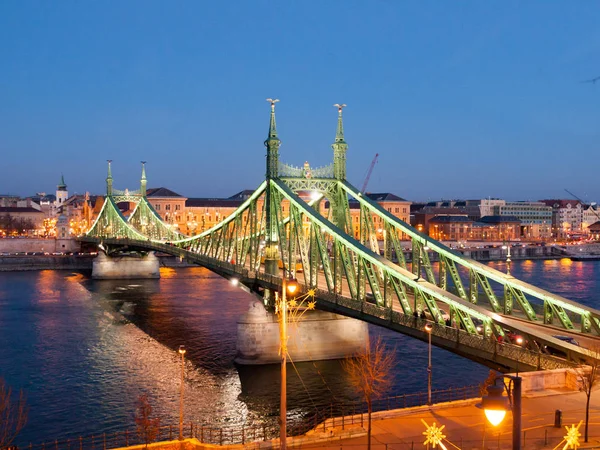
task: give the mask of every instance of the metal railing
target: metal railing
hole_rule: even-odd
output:
[[[332,404],[328,407],[307,415],[295,424],[288,422],[288,436],[302,435],[312,430],[324,432],[334,428],[344,428],[348,426],[365,427],[368,419],[366,403],[359,402]],[[202,444],[220,445],[243,444],[273,439],[279,437],[279,428],[275,425],[264,424],[260,425],[221,427],[190,422],[183,425],[183,438],[197,438]],[[135,428],[118,431],[44,442],[40,444],[31,444],[18,448],[33,450],[100,450],[144,444],[146,443]],[[373,400],[373,412],[423,406],[427,404],[427,392],[413,393]],[[433,404],[468,399],[480,396],[480,386],[467,386],[463,387],[432,391]],[[176,440],[179,436],[179,425],[160,426],[152,442]]]

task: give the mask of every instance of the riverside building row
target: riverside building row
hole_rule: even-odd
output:
[[[585,205],[577,200],[507,201],[500,199],[460,200],[412,203],[392,193],[365,193],[368,197],[396,217],[412,225],[420,231],[438,240],[458,241],[549,240],[590,235],[599,239],[600,220],[599,211],[595,204]],[[104,200],[103,196],[77,195],[69,196],[65,182],[62,176],[55,195],[40,194],[24,199],[13,196],[0,196],[0,236],[6,235],[6,222],[27,224],[30,229],[19,230],[19,234],[50,235],[57,232],[51,229],[59,219],[69,224],[67,233],[73,235],[82,234],[92,224],[100,211]],[[214,226],[235,211],[253,192],[249,190],[242,191],[228,198],[187,198],[165,187],[147,189],[147,198],[160,216],[180,232],[187,235],[197,234]],[[360,237],[360,211],[358,203],[349,201],[354,237]],[[383,226],[375,216],[375,227],[378,239],[383,240]],[[133,209],[135,204],[119,204],[126,217]],[[329,202],[325,201],[321,203],[321,214],[328,216]],[[308,200],[310,193],[304,193],[300,195]]]

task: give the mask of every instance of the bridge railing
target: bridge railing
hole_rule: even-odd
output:
[[[553,369],[576,366],[576,363],[551,355],[540,352],[533,351],[523,347],[506,342],[499,342],[493,338],[488,338],[482,335],[471,334],[464,330],[455,327],[445,326],[432,321],[421,319],[369,303],[359,301],[346,297],[333,295],[327,292],[319,291],[316,297],[321,300],[353,310],[362,314],[385,320],[398,325],[416,330],[423,330],[426,323],[432,324],[432,336],[444,342],[446,348],[452,347],[457,348],[461,346],[466,346],[487,354],[490,360],[508,359],[521,363],[524,370],[526,366],[539,369]]]

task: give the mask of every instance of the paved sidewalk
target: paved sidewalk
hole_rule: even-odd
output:
[[[444,425],[443,433],[452,444],[444,443],[448,449],[459,448],[464,450],[485,449],[512,449],[512,417],[509,412],[499,428],[492,428],[485,418],[483,411],[475,407],[476,400],[471,400],[409,409],[375,413],[373,423],[372,450],[407,450],[423,448],[425,426],[421,420],[431,425],[435,422],[438,426]],[[551,449],[557,446],[566,434],[565,426],[577,425],[585,416],[585,393],[568,393],[528,397],[523,399],[522,430],[522,449]],[[358,424],[337,428],[333,431],[327,430],[327,434],[317,431],[311,432],[309,436],[313,439],[330,437],[327,442],[310,443],[304,438],[291,440],[287,446],[291,448],[314,449],[337,449],[360,450],[368,448],[366,434]],[[580,440],[581,448],[600,448],[600,391],[592,393],[590,409],[590,435],[589,444],[583,444],[584,424],[580,427],[581,436]],[[554,428],[555,409],[562,410],[562,428]],[[346,436],[350,431],[355,433],[353,437]],[[367,425],[365,420],[364,429]]]

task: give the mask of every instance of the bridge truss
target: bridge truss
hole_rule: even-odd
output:
[[[279,162],[279,146],[274,101],[271,105],[269,133],[265,145],[267,149],[266,179],[236,211],[214,227],[195,236],[184,237],[163,222],[147,200],[144,168],[139,194],[113,191],[109,161],[106,202],[94,225],[82,240],[115,247],[163,251],[203,265],[226,277],[235,277],[251,288],[264,292],[265,303],[272,303],[274,291],[280,289],[283,277],[296,277],[306,290],[315,290],[318,307],[390,328],[423,340],[427,339],[422,314],[434,324],[432,341],[436,345],[501,370],[529,370],[570,366],[590,359],[594,352],[553,337],[567,333],[588,339],[594,345],[600,333],[600,312],[529,284],[468,258],[416,230],[362,194],[346,180],[346,153],[341,106],[338,110],[336,138],[333,144],[334,162],[329,166],[312,170],[307,162],[301,169]],[[135,197],[137,206],[127,221],[120,212],[116,202]],[[527,342],[526,346],[512,345],[505,339],[507,332],[519,333]],[[359,207],[358,232],[356,238],[350,210],[350,204]],[[376,239],[377,228],[383,228],[383,247]],[[548,348],[558,350],[565,358],[548,355]],[[411,262],[404,257],[407,243],[412,251]],[[451,327],[444,316],[447,309],[451,317]]]

